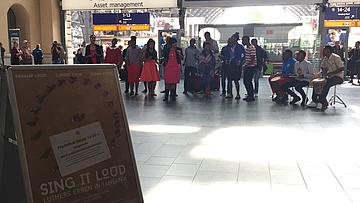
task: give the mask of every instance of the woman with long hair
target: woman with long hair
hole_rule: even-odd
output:
[[[138,94],[139,79],[141,72],[141,65],[142,67],[141,60],[141,50],[136,44],[136,38],[131,37],[133,38],[129,41],[129,47],[127,48],[126,55],[126,65],[128,73],[128,81],[130,85],[130,96],[137,96]],[[134,91],[134,85],[135,87],[135,94]]]
[[[90,43],[86,48],[86,52],[85,54],[87,59],[87,63],[90,64],[98,64],[103,63],[104,60],[103,47],[99,45],[95,44],[96,40],[96,36],[94,35],[90,35]]]
[[[153,39],[149,39],[147,43],[147,47],[143,50],[142,54],[142,58],[144,62],[140,78],[141,81],[147,82],[148,88],[149,93],[147,94],[150,96],[157,96],[155,93],[156,81],[160,81],[160,77],[159,72],[157,66],[157,53],[155,49],[155,42]]]
[[[165,84],[165,97],[162,101],[168,101],[169,93],[170,91],[171,93],[171,100],[174,101],[176,100],[176,89],[177,83],[181,82],[180,81],[181,67],[181,62],[184,58],[181,48],[177,47],[177,41],[175,38],[171,38],[169,41],[170,46],[164,50],[165,68],[165,78],[164,76]]]
[[[203,50],[200,55],[199,60],[199,69],[201,76],[201,84],[202,88],[204,91],[204,98],[207,99],[211,98],[210,94],[211,90],[211,83],[212,83],[214,79],[215,61],[215,57],[211,49],[210,50],[211,44],[208,42],[204,42],[203,45]]]

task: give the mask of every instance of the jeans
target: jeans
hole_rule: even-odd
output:
[[[250,97],[253,97],[254,95],[254,90],[252,80],[256,71],[257,71],[257,68],[255,67],[247,67],[244,71],[244,82],[243,82],[247,91],[247,95]]]
[[[194,80],[196,71],[196,67],[186,66],[185,69],[184,78],[185,76],[184,81],[184,91],[194,91]]]
[[[254,80],[255,88],[254,93],[257,94],[258,94],[259,90],[259,79],[261,75],[261,71],[262,71],[261,69],[257,69],[254,75]]]
[[[227,64],[223,64],[221,71],[221,81],[222,93],[225,94],[229,91],[226,90],[226,81],[228,73],[227,72],[228,66]]]
[[[295,87],[296,91],[300,93],[302,97],[303,101],[305,101],[306,94],[305,93],[303,89],[303,87],[305,87],[309,85],[309,82],[307,81],[301,81],[294,79],[293,80],[288,82],[284,84],[280,87],[282,90],[286,92],[293,97],[295,98],[298,96],[289,88],[291,87]]]
[[[331,77],[333,78],[328,79],[323,88],[323,90],[322,94],[316,94],[313,90],[312,100],[316,103],[324,103],[328,94],[329,90],[332,86],[334,86],[338,84],[342,84],[343,83],[343,79],[337,76]]]

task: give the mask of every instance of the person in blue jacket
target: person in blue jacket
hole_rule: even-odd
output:
[[[234,81],[236,89],[236,95],[235,99],[238,100],[240,99],[240,90],[239,81],[241,77],[242,65],[242,64],[245,59],[245,50],[243,46],[244,45],[239,44],[238,41],[240,37],[238,32],[234,33],[231,38],[231,43],[228,47],[227,52],[226,62],[228,65],[227,75],[228,81],[228,95],[225,97],[230,99],[233,98],[232,89],[232,82]]]

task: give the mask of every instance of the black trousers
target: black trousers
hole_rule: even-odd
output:
[[[343,79],[337,76],[331,77],[333,78],[328,79],[323,88],[323,90],[322,94],[316,94],[313,90],[312,99],[315,103],[324,103],[326,100],[326,98],[331,87],[334,86],[338,84],[342,84],[343,83]]]
[[[252,80],[256,71],[257,71],[257,68],[255,67],[247,67],[244,71],[244,82],[243,82],[247,91],[247,95],[250,97],[253,97],[254,95],[254,89],[253,85]]]
[[[309,85],[309,82],[307,81],[301,81],[294,79],[293,80],[286,83],[279,87],[293,97],[297,97],[296,93],[294,92],[289,88],[294,87],[295,87],[295,90],[301,94],[303,100],[305,100],[306,95],[303,89],[303,87],[305,87]]]
[[[357,74],[357,77],[359,80],[360,76],[359,78],[360,70],[360,63],[356,63],[350,62],[349,64],[350,78],[353,79],[355,74]]]
[[[194,91],[194,80],[196,72],[196,67],[187,66],[185,67],[184,78],[184,90],[187,91]]]

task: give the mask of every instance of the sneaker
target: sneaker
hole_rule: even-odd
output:
[[[258,97],[258,93],[256,93],[255,92],[254,97]]]
[[[294,97],[292,101],[291,100],[290,104],[295,104],[302,99],[299,97]]]
[[[322,110],[322,104],[320,103],[318,103],[316,107],[316,109],[321,110]]]
[[[302,103],[301,101],[301,106],[304,107],[308,102],[308,98],[304,99],[303,99]]]
[[[315,103],[313,100],[311,103],[307,105],[307,107],[312,108],[316,108],[318,104],[319,103]]]

